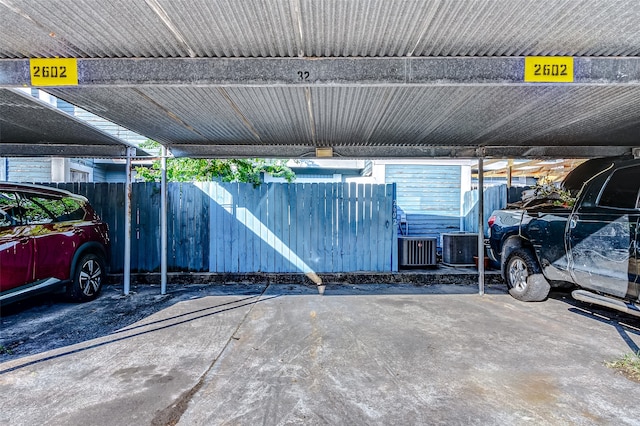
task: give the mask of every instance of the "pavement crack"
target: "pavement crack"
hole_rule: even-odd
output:
[[[201,376],[196,384],[191,388],[182,393],[174,402],[165,408],[157,412],[151,422],[151,426],[174,426],[179,422],[182,416],[186,411],[194,395],[201,389],[205,382],[207,377],[218,361],[230,345],[232,341],[237,340],[236,335],[252,311],[256,304],[260,301],[271,284],[267,284],[251,307],[243,317],[236,328],[231,334],[224,347],[206,370]]]

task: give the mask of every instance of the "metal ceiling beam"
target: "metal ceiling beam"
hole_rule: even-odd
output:
[[[123,58],[77,59],[78,85],[95,87],[181,86],[338,86],[473,85],[531,85],[524,82],[524,57],[437,57],[371,58],[351,57],[344,58]],[[569,85],[583,85],[640,84],[640,57],[574,57],[574,81]],[[31,86],[29,59],[0,59],[0,87],[18,87]],[[534,83],[539,84],[558,84],[554,83]]]
[[[43,156],[54,157],[95,158],[121,158],[126,157],[127,146],[123,145],[82,145],[48,144],[44,143],[40,144],[24,143],[6,143],[2,142],[0,145],[0,157],[38,157]]]
[[[555,159],[562,158],[566,159],[575,158],[590,158],[629,155],[632,153],[632,148],[623,146],[581,146],[562,145],[563,141],[559,140],[557,145],[551,146],[488,146],[478,148],[479,156],[493,158],[523,158],[546,159]]]
[[[263,158],[315,158],[315,146],[269,145],[185,145],[176,144],[170,146],[171,153],[178,157],[186,156],[191,157],[228,158],[237,158],[241,157],[248,158],[258,157]],[[438,158],[442,157],[465,158],[472,158],[477,156],[476,148],[469,146],[418,146],[414,145],[398,146],[367,146],[333,146],[334,158],[359,158],[363,159],[380,158]]]
[[[375,158],[440,158],[444,157],[457,158],[533,158],[540,159],[573,158],[588,158],[608,156],[631,155],[631,148],[615,146],[526,146],[490,146],[478,148],[474,146],[425,146],[413,145],[391,146],[333,146],[334,158],[370,159]],[[285,145],[208,145],[174,144],[169,146],[171,153],[177,157],[212,158],[296,158],[315,157],[315,146]]]

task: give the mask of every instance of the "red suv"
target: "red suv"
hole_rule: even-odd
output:
[[[0,183],[0,304],[7,304],[38,293],[47,292],[66,287],[67,294],[77,301],[91,300],[99,294],[105,277],[109,250],[108,225],[100,220],[86,198],[65,191],[42,186],[11,183]]]

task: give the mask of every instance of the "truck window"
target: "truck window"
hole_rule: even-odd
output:
[[[640,166],[634,166],[617,170],[612,175],[606,184],[600,196],[598,204],[601,206],[617,208],[632,209],[639,207],[640,177]]]

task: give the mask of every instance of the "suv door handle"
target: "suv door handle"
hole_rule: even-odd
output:
[[[23,237],[19,239],[19,242],[22,244],[27,244],[29,241],[29,237]]]
[[[572,215],[570,219],[569,226],[570,229],[574,229],[577,225],[579,218],[577,215]]]

